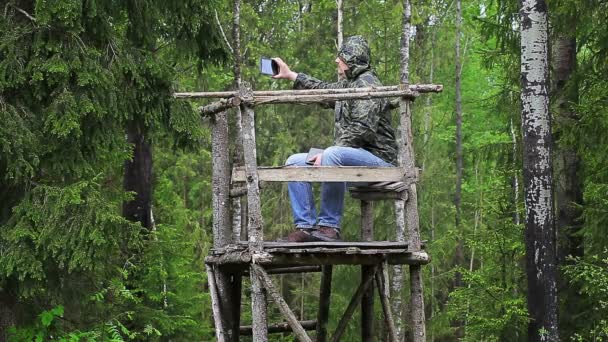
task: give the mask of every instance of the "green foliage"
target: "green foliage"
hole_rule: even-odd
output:
[[[575,285],[580,289],[584,304],[586,308],[582,313],[580,318],[581,322],[585,322],[585,328],[581,329],[571,336],[571,340],[575,341],[596,340],[602,340],[608,338],[608,309],[608,251],[604,250],[602,254],[596,254],[584,258],[576,257],[573,265],[567,265],[563,267],[564,273],[570,284]]]
[[[210,129],[194,109],[201,104],[172,99],[172,90],[225,90],[233,83],[232,67],[215,16],[230,40],[233,1],[78,1],[8,0],[0,12],[0,232],[0,294],[15,297],[20,316],[12,335],[13,340],[117,341],[140,340],[213,340],[214,330],[203,260],[212,244]],[[527,320],[523,258],[522,205],[514,193],[513,180],[520,179],[518,2],[509,0],[473,1],[463,3],[464,25],[460,43],[463,49],[464,169],[461,228],[455,228],[453,198],[455,180],[454,107],[454,4],[450,1],[414,2],[412,23],[416,31],[411,43],[411,81],[427,83],[433,69],[433,83],[445,84],[443,94],[418,98],[413,113],[417,165],[423,167],[418,194],[422,234],[434,262],[424,270],[429,338],[453,338],[452,320],[465,321],[464,340],[525,340]],[[582,210],[585,257],[574,259],[563,271],[569,282],[579,287],[590,308],[562,335],[575,341],[606,338],[606,239],[608,178],[606,172],[608,116],[606,70],[606,3],[594,0],[550,2],[554,34],[572,27],[564,18],[576,17],[579,102],[573,105],[580,120],[560,128],[559,144],[575,146],[581,157],[585,201]],[[258,74],[260,56],[280,56],[294,69],[327,80],[337,79],[333,61],[336,53],[335,0],[241,1],[242,75],[256,89],[289,89],[291,84]],[[332,143],[333,112],[317,106],[268,105],[256,108],[259,165],[282,165],[290,154],[307,150],[311,146],[325,147]],[[401,24],[401,0],[345,0],[344,35],[362,34],[370,41],[373,65],[384,84],[398,83]],[[133,154],[124,137],[126,126],[136,121],[153,147],[153,212],[156,226],[149,231],[122,218],[120,205],[134,195],[122,192],[122,166]],[[264,186],[262,200],[266,239],[283,236],[293,228],[285,184]],[[304,320],[316,316],[318,275],[274,276],[288,302]],[[359,270],[345,266],[334,268],[330,330],[335,328],[360,278]],[[377,203],[375,210],[375,239],[394,240],[393,203]],[[346,240],[359,240],[359,202],[347,198],[343,226]],[[245,279],[242,309],[243,325],[251,322],[249,283]],[[464,241],[465,265],[453,265],[456,240]],[[353,323],[347,329],[344,339],[359,340],[359,326]],[[454,272],[461,272],[465,286],[453,289]],[[271,305],[270,320],[281,321],[279,312]],[[286,336],[272,336],[272,340],[291,340]],[[385,332],[377,328],[379,341]]]

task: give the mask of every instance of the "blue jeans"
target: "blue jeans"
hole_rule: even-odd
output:
[[[313,228],[315,224],[339,229],[343,211],[344,197],[346,189],[346,182],[323,182],[321,188],[321,204],[318,218],[312,190],[312,184],[308,182],[289,182],[288,187],[292,210],[295,224],[297,228],[305,229]],[[332,146],[324,150],[321,162],[321,166],[364,166],[387,167],[394,166],[362,148],[357,148],[336,146]],[[307,153],[298,153],[290,156],[287,160],[285,165],[296,166],[307,166],[306,159]]]

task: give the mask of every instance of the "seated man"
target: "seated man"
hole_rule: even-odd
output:
[[[387,100],[380,98],[365,100],[348,100],[335,102],[334,145],[313,158],[315,166],[371,166],[382,167],[396,165],[397,148]],[[340,228],[346,184],[345,182],[327,182],[322,184],[320,211],[317,215],[311,184],[307,182],[289,182],[288,187],[296,230],[288,235],[287,240],[293,242],[322,241],[340,241]],[[273,78],[294,80],[294,89],[325,89],[367,87],[376,87],[382,85],[377,76],[370,66],[370,49],[368,43],[360,35],[347,38],[339,52],[336,60],[340,81],[332,83],[324,82],[303,73],[295,73],[279,58],[274,59],[279,65],[279,73]],[[306,152],[289,156],[285,164],[297,166],[306,166]]]

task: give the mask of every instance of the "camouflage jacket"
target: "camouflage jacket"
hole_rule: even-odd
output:
[[[391,125],[391,119],[387,100],[382,98],[375,99],[338,101],[334,103],[326,103],[327,106],[335,106],[334,145],[339,146],[362,148],[390,163],[397,166],[397,148],[394,131]],[[366,41],[358,35],[347,39],[338,55],[349,67],[346,73],[347,78],[333,83],[322,81],[300,72],[294,84],[294,89],[330,89],[380,86],[382,85],[377,76],[370,66],[370,52]]]

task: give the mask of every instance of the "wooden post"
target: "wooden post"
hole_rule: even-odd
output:
[[[263,249],[263,222],[261,214],[261,207],[259,191],[259,183],[257,171],[255,125],[255,116],[253,108],[249,103],[253,98],[251,87],[248,83],[243,82],[239,90],[239,96],[242,102],[241,106],[242,122],[241,138],[243,143],[244,159],[246,172],[247,194],[248,217],[249,247],[252,252],[261,252]],[[253,335],[255,341],[267,341],[267,318],[266,295],[263,289],[263,285],[252,269],[250,275],[252,287],[252,313],[253,319],[252,323]]]
[[[330,306],[331,286],[333,265],[322,265],[322,274],[320,287],[319,304],[319,309],[317,319],[316,342],[325,342],[327,339],[327,326],[329,315]]]
[[[240,43],[240,14],[241,0],[234,0],[233,9],[232,41],[234,62],[234,85],[237,90],[241,83],[241,65],[242,63]],[[233,301],[234,306],[232,323],[233,335],[233,341],[239,341],[240,325],[242,278],[242,273],[238,272],[233,275]],[[242,215],[244,197],[231,198],[232,232],[233,240],[237,242],[241,240],[241,235],[243,223],[243,219]],[[240,107],[236,106],[235,110],[236,116],[236,122],[237,138],[234,146],[233,165],[243,166],[243,147],[241,137],[241,116]],[[238,103],[240,106],[240,97]]]
[[[374,288],[373,281],[364,293],[361,300],[361,340],[365,342],[370,341],[374,341]],[[361,208],[361,241],[373,241],[373,202],[361,200],[360,206]],[[361,267],[361,279],[363,282],[366,278],[366,275],[373,270],[374,266],[365,265]]]
[[[213,242],[214,248],[221,248],[228,244],[232,241],[232,237],[230,224],[229,201],[229,192],[230,172],[228,150],[228,124],[226,112],[219,112],[212,116],[211,120],[212,126],[212,186],[213,192],[212,196],[213,212]],[[222,326],[225,330],[223,333],[228,340],[232,340],[232,333],[230,330],[233,315],[232,311],[234,307],[232,287],[232,281],[229,274],[219,269],[215,272],[215,280],[217,284],[219,307],[222,319]]]
[[[410,288],[411,292],[410,303],[410,313],[412,334],[411,340],[422,342],[426,340],[425,319],[422,276],[421,267],[418,265],[410,265]],[[415,157],[413,145],[413,136],[412,132],[410,100],[408,98],[402,97],[400,101],[400,130],[402,142],[399,146],[400,150],[400,163],[406,173],[415,176],[417,172],[415,165]],[[409,190],[408,199],[405,203],[405,220],[408,231],[408,245],[411,250],[420,250],[421,246],[421,242],[419,228],[419,220],[417,202],[417,190],[416,183],[412,183]],[[409,0],[403,0],[403,26],[400,56],[401,58],[401,70],[400,81],[402,89],[409,89],[409,46],[411,22],[411,9]]]
[[[282,314],[286,318],[289,325],[299,341],[306,342],[312,342],[312,341],[294,314],[280,294],[274,286],[270,277],[262,267],[252,263],[251,268],[257,276],[266,290],[267,290],[273,300],[277,305]],[[255,337],[254,340],[258,341]]]
[[[220,303],[218,296],[217,285],[215,279],[215,273],[213,270],[214,266],[210,265],[206,265],[207,274],[208,278],[208,283],[211,297],[212,301],[212,310],[214,319],[215,329],[215,333],[217,342],[224,342],[226,341],[224,333],[225,330],[223,324],[221,316]]]
[[[395,319],[395,324],[399,341],[403,341],[404,331],[407,329],[404,326],[402,317],[404,312],[402,290],[404,282],[403,273],[404,265],[392,265],[393,273],[392,282],[390,283],[391,287],[392,297],[391,304],[393,316]],[[401,242],[406,242],[405,227],[405,199],[397,199],[394,204],[395,208],[396,236],[396,241]],[[403,194],[407,194],[406,190]],[[385,284],[388,286],[389,282]]]

